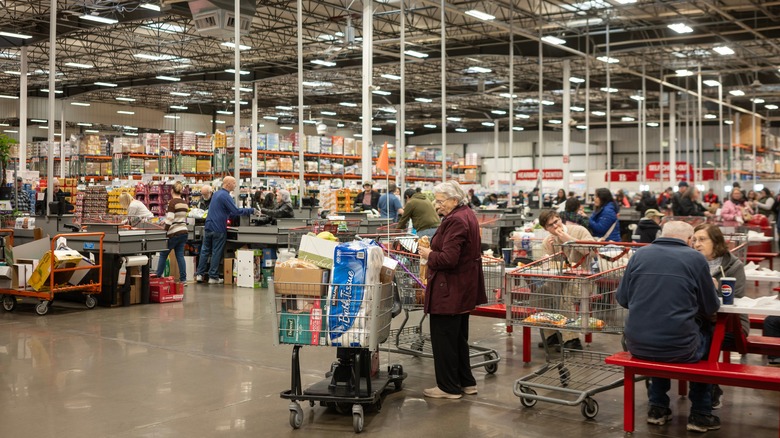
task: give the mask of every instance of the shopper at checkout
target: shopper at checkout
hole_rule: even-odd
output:
[[[120,193],[119,200],[120,206],[127,211],[127,219],[123,222],[133,227],[137,227],[140,223],[145,221],[154,217],[154,216],[149,210],[144,203],[134,198],[127,192]]]
[[[387,192],[379,197],[378,203],[380,218],[385,218],[390,219],[391,222],[398,222],[398,215],[404,213],[404,209],[402,207],[401,202],[397,195],[398,189],[395,183],[389,183]]]
[[[285,218],[294,218],[294,209],[292,204],[290,192],[280,188],[276,193],[276,205],[272,208],[260,208],[260,213],[268,218],[268,223],[275,223],[276,219]]]
[[[159,253],[159,260],[156,272],[157,277],[162,277],[170,251],[174,251],[179,273],[179,277],[178,281],[186,284],[186,265],[184,255],[184,250],[188,237],[187,220],[188,206],[182,197],[183,185],[181,182],[176,182],[172,187],[173,197],[168,204],[164,223],[167,237],[167,249],[163,250]]]
[[[212,188],[210,184],[204,184],[200,189],[201,197],[196,206],[196,208],[206,211],[208,211],[210,206],[212,195]]]
[[[688,246],[694,233],[692,225],[679,221],[670,221],[665,224],[661,236],[654,243],[638,249],[628,262],[618,288],[616,297],[619,304],[628,310],[625,328],[625,338],[628,351],[635,357],[649,361],[676,363],[695,363],[707,357],[712,335],[713,325],[720,303],[710,273],[709,264],[703,255]],[[712,414],[712,385],[698,382],[690,382],[689,398],[692,402],[687,427],[689,431],[703,432],[720,429],[720,419]],[[647,423],[662,426],[673,419],[668,393],[671,385],[669,378],[652,377],[648,391],[649,403]]]
[[[227,238],[227,224],[229,217],[255,214],[255,208],[237,208],[231,194],[236,187],[236,181],[234,177],[228,176],[223,179],[222,188],[215,193],[211,199],[209,209],[209,213],[206,219],[203,241],[197,269],[196,281],[204,282],[208,276],[208,284],[224,283],[223,279],[219,277],[220,266],[224,256],[224,249]]]
[[[357,195],[355,199],[355,208],[361,211],[365,211],[378,210],[379,199],[380,197],[379,193],[373,190],[373,185],[369,182],[364,182],[363,187],[364,191]]]
[[[403,212],[398,222],[398,228],[403,230],[407,227],[410,221],[415,229],[418,237],[427,236],[432,239],[440,223],[439,217],[432,204],[424,194],[418,193],[413,189],[407,189],[404,195],[405,201]]]
[[[477,384],[471,370],[468,340],[469,332],[469,312],[478,305],[487,303],[481,257],[481,243],[479,223],[473,210],[467,206],[469,200],[465,192],[456,181],[445,181],[434,188],[435,206],[438,213],[444,217],[438,230],[432,239],[430,248],[418,248],[421,258],[427,260],[428,273],[424,305],[424,312],[429,315],[431,339],[436,380],[436,386],[422,391],[425,397],[443,399],[460,399],[463,394],[474,395],[478,393]]]

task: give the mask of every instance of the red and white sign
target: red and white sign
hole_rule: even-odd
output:
[[[662,163],[658,162],[649,162],[646,167],[646,179],[651,180],[668,179],[670,172],[670,163],[666,162]],[[685,180],[690,181],[694,179],[694,170],[692,166],[686,162],[682,161],[678,161],[675,165],[675,169],[677,180]]]
[[[605,181],[620,182],[635,182],[639,180],[639,170],[613,170],[610,172],[605,173]]]
[[[538,179],[540,170],[536,169],[529,169],[525,170],[520,170],[516,171],[516,180],[533,181]],[[543,169],[542,172],[543,172],[542,177],[545,180],[563,180],[563,169]]]

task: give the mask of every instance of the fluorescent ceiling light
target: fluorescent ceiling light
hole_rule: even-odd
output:
[[[612,64],[619,63],[619,59],[613,57],[601,56],[597,58],[597,60],[610,64]]]
[[[181,78],[168,76],[160,75],[155,77],[157,78],[156,79],[174,82],[177,82],[181,80]]]
[[[648,122],[646,125],[649,127],[658,127],[659,125],[659,123],[657,122]]]
[[[524,114],[516,114],[516,116],[514,117],[521,119],[529,119],[530,117],[530,115]]]
[[[94,82],[94,86],[95,85],[106,87],[116,87],[119,85],[115,83],[101,82]]]
[[[122,101],[131,102],[135,102],[136,100],[135,98],[121,97],[115,97],[115,100]]]
[[[318,122],[317,120],[313,120],[309,119],[310,120],[304,120],[303,123],[306,124],[317,124]]]
[[[459,117],[447,117],[446,120],[448,121],[455,122],[459,122],[463,119]]]
[[[247,101],[240,100],[239,103],[241,105],[246,105],[250,103]],[[235,100],[231,100],[229,101],[231,104],[235,104]]]
[[[503,110],[491,110],[492,115],[493,114],[500,115],[505,115],[507,112]]]
[[[136,113],[132,111],[118,110],[120,111],[117,111],[118,114],[133,115]]]
[[[4,95],[0,95],[0,99],[19,99],[19,97],[17,96]]]
[[[289,111],[293,110],[293,107],[291,106],[277,105],[275,108],[280,110]]]
[[[576,77],[573,76],[569,78],[569,81],[573,83],[584,83],[586,79],[582,78]]]
[[[525,127],[515,126],[513,128],[514,131],[523,131]]]
[[[92,133],[94,134],[99,133],[99,130],[89,129],[84,130],[85,133]]]
[[[216,124],[223,124],[227,123],[223,120],[217,120],[213,122]]]
[[[345,124],[341,123],[339,123],[335,126],[337,126],[337,128],[341,128],[345,127]]]
[[[631,99],[636,101],[640,101],[640,102],[645,100],[646,99],[642,96],[638,95],[634,95],[630,96]]]
[[[362,138],[362,134],[358,133],[352,134],[355,136],[353,137]]]
[[[40,89],[40,91],[45,93],[49,93],[49,89],[47,88],[43,89]],[[54,93],[57,94],[61,94],[64,92],[61,90],[57,90],[55,89]]]
[[[565,22],[566,27],[575,27],[594,26],[602,23],[604,19],[600,18],[589,18],[587,19],[578,19]]]
[[[587,130],[587,126],[585,125],[576,125],[576,129],[585,130]]]
[[[278,120],[278,117],[276,116],[263,116],[263,119],[270,120]]]
[[[495,125],[495,123],[493,122],[482,122],[481,125],[488,127],[494,127]]]
[[[734,96],[743,96],[745,95],[744,91],[740,90],[730,90],[729,93],[730,94]]]
[[[163,117],[167,119],[173,119],[177,120],[180,119],[180,116],[172,115],[164,115]]]
[[[333,67],[337,65],[337,63],[335,62],[317,59],[311,61],[312,64],[321,65],[327,67]]]
[[[562,45],[566,44],[566,40],[553,36],[545,36],[540,39],[543,41],[551,44],[558,45]]]
[[[601,117],[606,116],[606,113],[602,111],[599,111],[595,110],[597,111],[592,111],[591,114],[595,116],[599,116]]]
[[[463,133],[468,132],[468,129],[464,128],[455,128],[455,131],[458,132]]]
[[[239,70],[239,75],[249,75],[251,72],[243,70]],[[224,71],[228,73],[235,73],[235,69],[225,69]]]
[[[47,126],[41,125],[37,127],[40,129],[49,129],[49,127]]]
[[[615,88],[609,87],[602,87],[599,89],[603,92],[613,93],[617,93],[619,90]]]
[[[484,67],[476,66],[470,66],[472,67],[468,67],[465,71],[467,73],[491,73],[492,71],[493,70]]]
[[[336,112],[330,111],[321,111],[320,113],[321,115],[330,116],[336,116],[337,114]]]
[[[550,118],[549,123],[554,124],[562,124],[562,121],[558,119],[551,119]]]
[[[382,90],[373,90],[372,93],[375,94],[384,96],[388,96],[392,94],[391,92]]]
[[[427,58],[429,55],[425,53],[420,52],[413,50],[406,50],[404,53],[409,56],[415,57],[420,59]]]
[[[717,117],[717,115],[713,114],[705,114],[704,117],[706,119],[716,119]]]
[[[161,9],[159,5],[157,5],[149,3],[143,3],[139,6],[142,8],[144,8],[150,10],[159,12]]]
[[[78,102],[71,102],[70,104],[74,106],[77,106],[88,107],[92,105],[90,103]]]
[[[128,126],[124,126],[123,129],[126,130],[138,130],[138,128],[136,127]]]
[[[49,120],[39,119],[32,119],[29,121],[36,123],[47,123],[48,121]]]
[[[18,33],[1,31],[0,36],[15,38],[20,39],[29,39],[33,37],[30,35],[22,34]]]
[[[381,77],[384,78],[394,80],[401,80],[401,76],[390,74],[382,74]]]
[[[726,120],[722,123],[729,125],[732,125],[734,122],[731,120]]]
[[[124,132],[124,135],[129,136],[138,136],[138,133],[132,132]]]
[[[386,121],[387,123],[392,124],[397,124],[397,120],[394,119],[390,119]]]
[[[251,92],[254,90],[251,88],[243,87],[239,87],[239,91],[244,92]],[[232,90],[235,90],[235,87],[231,87]],[[171,94],[173,94],[172,92]]]
[[[372,130],[375,131],[380,131],[383,129],[380,127],[372,127]]]
[[[172,105],[168,108],[179,110],[186,110],[189,108],[186,106],[176,105]]]
[[[541,103],[542,105],[549,106],[554,105],[555,103],[554,101],[546,100],[542,100]]]
[[[403,132],[405,133],[403,134],[408,135],[414,135],[414,131],[407,130]]]
[[[708,86],[713,87],[719,86],[720,84],[720,82],[716,80],[708,79],[710,80],[704,80],[703,83]]]
[[[670,29],[680,34],[689,33],[693,32],[693,29],[687,25],[683,23],[676,23],[666,26]]]
[[[769,110],[774,110],[778,109],[778,105],[772,104],[769,104],[765,105],[765,108]]]
[[[5,130],[2,132],[9,133],[18,133],[18,131],[16,130],[12,130],[8,129],[10,130]]]
[[[499,96],[505,98],[516,98],[519,97],[515,94],[510,95],[509,93],[500,93]]]
[[[735,53],[734,50],[729,47],[725,46],[720,46],[716,47],[713,47],[713,51],[714,51],[719,54],[724,56],[728,55],[732,55]]]
[[[333,83],[325,81],[304,81],[303,80],[302,85],[312,87],[332,87]]]
[[[192,95],[190,93],[174,91],[172,92],[168,93],[173,96],[188,97]]]
[[[347,107],[355,107],[359,106],[355,103],[349,102],[340,102],[339,105]]]
[[[200,132],[196,132],[195,135],[198,136],[203,137],[207,135],[205,132],[204,132],[198,131]]]
[[[143,27],[146,27],[155,30],[159,30],[163,32],[170,33],[182,33],[186,30],[183,27],[175,24],[167,23],[151,23]]]
[[[686,69],[679,69],[675,71],[677,75],[678,76],[683,77],[687,76],[691,76],[695,73],[694,72]]]
[[[334,35],[326,34],[322,34],[318,36],[317,39],[324,41],[333,41],[337,39],[338,38]]]
[[[465,14],[481,20],[487,21],[494,20],[495,16],[486,13],[478,10],[470,10],[465,12]]]
[[[293,127],[287,126],[281,126],[280,129],[287,130],[293,130]]]
[[[104,17],[103,17],[99,15],[93,15],[85,14],[78,17],[81,19],[106,24],[114,24],[118,23],[118,20],[112,18]]]
[[[8,127],[11,125],[7,123],[0,123],[0,126],[7,127]]]
[[[226,115],[233,115],[233,112],[231,111],[221,110],[217,110],[216,112],[217,114]]]
[[[21,72],[19,71],[4,71],[5,74],[13,75],[17,76],[21,76]],[[31,73],[27,73],[27,76],[31,75],[29,74]]]
[[[177,131],[173,130],[164,130],[164,133],[174,133]]]
[[[761,98],[751,98],[750,101],[755,103],[757,104],[761,104],[765,102],[765,100]]]
[[[92,127],[93,125],[92,123],[82,122],[78,122],[77,125],[80,126],[88,127]]]
[[[571,111],[580,112],[584,112],[585,110],[585,108],[577,106],[571,106],[570,109]]]
[[[232,42],[224,42],[220,45],[234,49],[235,48],[235,44]],[[240,44],[239,45],[239,50],[250,50],[251,48],[252,47]]]
[[[632,122],[636,120],[634,117],[626,116],[625,116],[621,118],[621,121],[626,122]]]
[[[434,129],[437,128],[437,125],[433,124],[424,124],[423,126],[426,128],[430,129]]]
[[[71,67],[86,69],[90,69],[94,67],[93,65],[89,64],[78,63],[72,62],[68,62],[63,65],[65,65]]]
[[[637,2],[637,0],[615,0],[620,4],[633,4]]]
[[[426,98],[415,98],[415,101],[425,103],[431,103],[432,101],[432,99]]]
[[[379,109],[379,110],[384,112],[393,114],[397,113],[397,110],[395,108],[391,107],[383,107]]]

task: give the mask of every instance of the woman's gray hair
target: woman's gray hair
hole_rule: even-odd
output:
[[[291,196],[289,191],[283,189],[279,189],[277,192],[281,197],[283,203],[287,203],[291,202]]]
[[[441,183],[435,186],[433,190],[434,194],[442,194],[457,201],[458,205],[465,205],[468,203],[468,199],[467,195],[458,182],[454,180],[450,180]]]

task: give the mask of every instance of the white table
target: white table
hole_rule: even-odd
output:
[[[749,298],[743,298],[735,299],[734,305],[722,305],[717,313],[740,314],[747,314],[771,316],[780,316],[780,301],[777,297],[777,293],[772,295],[753,299]]]
[[[780,276],[774,276],[754,275],[746,274],[746,281],[769,282],[780,282]]]

